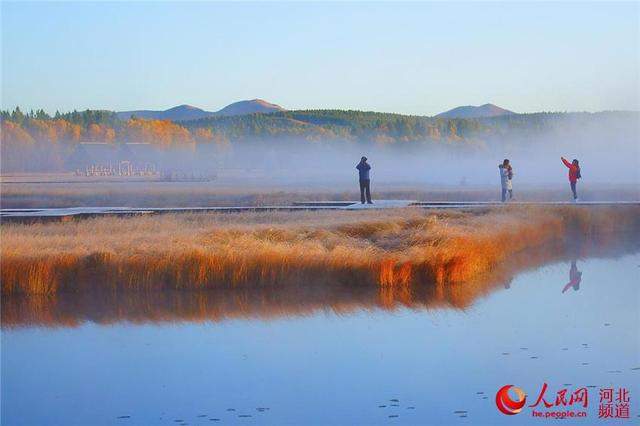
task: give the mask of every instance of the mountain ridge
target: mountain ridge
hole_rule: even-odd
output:
[[[164,110],[142,110],[122,111],[116,112],[117,117],[122,120],[126,120],[132,117],[147,119],[168,120],[178,122],[195,120],[218,116],[225,116],[246,115],[256,113],[268,113],[286,110],[280,106],[261,99],[257,99],[239,101],[230,104],[217,111],[207,111],[191,105],[185,104],[180,105]]]

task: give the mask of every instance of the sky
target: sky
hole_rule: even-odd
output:
[[[566,111],[640,110],[640,3],[266,3],[105,2],[40,3],[1,2],[2,42],[2,108],[44,109],[50,112],[78,109],[164,109],[184,103],[215,111],[237,100],[261,98],[289,109],[339,108],[430,115],[461,105],[478,105],[490,102],[517,112]]]

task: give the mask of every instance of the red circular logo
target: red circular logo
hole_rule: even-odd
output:
[[[526,403],[526,396],[522,389],[512,385],[506,385],[500,388],[496,394],[496,404],[498,409],[503,413],[507,415],[514,415],[520,412]],[[512,389],[518,399],[512,399],[508,392]]]

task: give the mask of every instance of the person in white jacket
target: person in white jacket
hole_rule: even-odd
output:
[[[500,174],[501,184],[501,201],[504,202],[506,201],[506,196],[509,189],[509,159],[504,159],[503,163],[498,165]]]
[[[513,175],[514,175],[512,165],[509,163],[507,167],[507,175],[508,179],[507,184],[508,196],[509,194],[509,200],[513,200],[513,187],[512,183]]]

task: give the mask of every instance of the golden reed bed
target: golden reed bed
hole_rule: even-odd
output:
[[[371,286],[348,283],[323,283],[316,285],[301,283],[266,286],[242,286],[204,291],[113,291],[25,295],[18,294],[1,297],[0,324],[4,328],[33,327],[76,327],[88,322],[111,324],[122,322],[145,323],[182,322],[218,322],[235,319],[259,319],[263,321],[314,314],[321,311],[329,311],[341,316],[364,310],[380,310],[391,311],[404,308],[418,310],[457,309],[464,310],[477,300],[497,290],[509,288],[515,275],[525,270],[552,262],[572,260],[583,257],[616,257],[638,250],[639,242],[606,239],[596,243],[583,242],[566,250],[564,243],[558,241],[517,253],[488,273],[466,282],[447,285],[433,285],[415,284],[399,286]],[[557,294],[566,285],[564,281],[558,283]]]
[[[513,206],[475,211],[431,211],[407,209],[389,211],[315,212],[225,214],[188,214],[123,218],[107,217],[67,222],[24,224],[1,224],[1,266],[2,294],[54,294],[62,292],[88,292],[120,290],[197,289],[304,284],[370,285],[385,288],[398,288],[435,283],[440,285],[470,282],[492,271],[515,254],[547,245],[566,246],[571,242],[616,240],[621,234],[636,240],[640,233],[640,206],[598,207],[594,206],[520,207]]]

